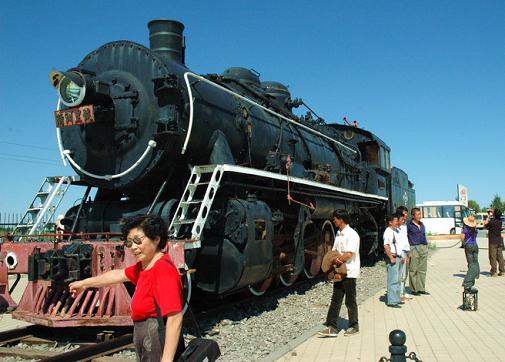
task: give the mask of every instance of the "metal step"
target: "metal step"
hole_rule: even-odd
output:
[[[200,183],[188,184],[187,186],[189,189],[193,191],[200,186],[208,186],[209,184],[209,182],[202,182],[204,183]]]
[[[32,224],[20,224],[19,226],[18,224],[16,228],[20,229],[23,228],[31,228],[32,226]]]
[[[181,204],[188,205],[193,204],[197,204],[202,203],[203,200],[193,200],[189,201],[182,201]]]
[[[180,220],[181,219],[174,221],[173,224],[181,225],[184,224],[191,224],[195,222],[197,220],[195,219],[184,219]]]

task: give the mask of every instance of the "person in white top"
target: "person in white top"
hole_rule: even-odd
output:
[[[406,295],[405,286],[408,274],[408,263],[410,251],[410,245],[408,241],[407,229],[406,222],[408,218],[408,210],[405,206],[401,206],[397,208],[397,213],[399,225],[400,226],[396,229],[401,252],[401,264],[399,265],[400,285],[400,289],[401,301],[404,302],[413,298]]]
[[[346,263],[347,275],[342,281],[333,283],[333,292],[330,306],[328,312],[326,322],[327,327],[318,334],[325,337],[337,337],[337,323],[344,296],[345,296],[345,302],[348,312],[348,327],[343,336],[350,336],[359,333],[358,314],[358,310],[356,298],[356,280],[360,274],[360,257],[359,253],[360,245],[360,237],[356,231],[349,226],[350,216],[346,210],[336,210],[333,215],[335,225],[339,228],[334,243],[333,250],[342,254],[337,260],[337,266]]]
[[[399,273],[399,267],[402,262],[401,257],[402,250],[399,242],[397,239],[396,230],[398,227],[398,218],[396,214],[388,215],[386,219],[388,226],[384,232],[383,238],[384,242],[384,250],[386,255],[387,273],[387,306],[395,308],[400,308],[401,298],[400,292],[401,276]]]

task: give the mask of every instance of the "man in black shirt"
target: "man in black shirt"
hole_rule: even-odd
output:
[[[503,254],[503,239],[501,234],[502,226],[502,222],[501,218],[502,214],[501,210],[495,208],[494,213],[494,218],[490,218],[485,222],[484,227],[488,230],[489,250],[489,258],[491,266],[491,275],[492,277],[505,275],[505,270]],[[499,273],[497,275],[497,268],[496,266],[498,260]]]

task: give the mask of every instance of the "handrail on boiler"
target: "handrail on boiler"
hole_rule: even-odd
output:
[[[76,163],[70,155],[71,151],[72,150],[64,149],[61,139],[61,135],[60,128],[57,127],[57,139],[58,145],[64,166],[66,166],[65,158],[78,170],[82,173],[86,175],[97,179],[101,179],[109,181],[116,178],[119,178],[129,173],[135,169],[145,158],[150,151],[155,148],[157,144],[154,140],[150,140],[145,150],[138,160],[131,165],[128,169],[120,173],[112,175],[98,175],[85,170],[80,165]],[[61,101],[59,98],[57,108],[59,111],[61,107]]]
[[[354,153],[357,153],[357,151],[334,139],[326,135],[296,121],[276,112],[253,101],[248,98],[241,95],[222,86],[211,81],[206,78],[191,72],[184,72],[184,79],[187,87],[190,106],[190,111],[188,129],[185,141],[180,154],[185,154],[192,130],[193,123],[194,111],[193,98],[191,86],[189,79],[190,76],[201,81],[211,85],[246,102],[254,106],[258,107],[271,114],[293,124],[334,143],[341,147],[345,148]]]

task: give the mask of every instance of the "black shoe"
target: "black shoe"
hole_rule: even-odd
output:
[[[430,295],[430,293],[425,291],[419,291],[418,294],[421,295]]]
[[[468,304],[464,304],[459,307],[459,308],[464,311],[468,311],[472,310],[472,306]]]
[[[397,304],[386,304],[388,307],[393,308],[397,308],[397,309],[401,308],[401,306]]]
[[[413,290],[413,292],[412,290],[409,294],[416,296],[422,295],[420,294],[422,293]]]

